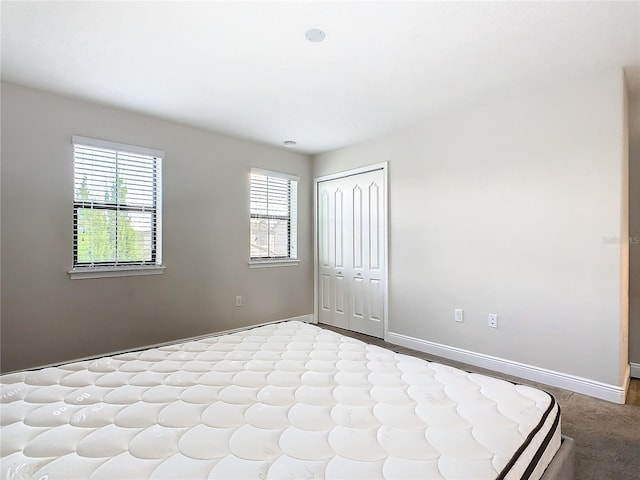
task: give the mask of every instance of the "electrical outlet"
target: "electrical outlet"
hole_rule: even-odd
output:
[[[235,306],[238,307],[242,306],[242,296],[236,296]]]
[[[457,307],[454,311],[454,318],[456,322],[463,322],[464,320],[463,309],[457,309]]]
[[[496,314],[489,314],[488,317],[488,326],[492,328],[498,328],[498,315]]]

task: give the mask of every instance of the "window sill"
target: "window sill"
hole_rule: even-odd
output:
[[[249,268],[254,268],[277,267],[288,267],[295,266],[299,265],[300,261],[296,259],[297,260],[257,260],[249,261],[248,264]]]
[[[73,269],[68,272],[71,279],[83,279],[102,278],[117,277],[138,276],[164,274],[165,266],[154,265],[152,266],[130,266],[108,267],[84,267]]]

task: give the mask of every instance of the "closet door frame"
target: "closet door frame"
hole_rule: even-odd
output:
[[[388,171],[389,167],[388,162],[384,162],[339,172],[314,178],[314,187],[313,192],[314,198],[313,205],[314,210],[313,235],[314,243],[313,248],[314,256],[314,309],[313,320],[317,325],[319,321],[319,249],[318,237],[320,230],[319,226],[318,203],[318,185],[320,182],[338,179],[365,173],[377,170],[382,170],[383,176],[383,213],[384,225],[382,243],[381,247],[384,257],[384,273],[383,277],[384,281],[383,296],[384,301],[383,312],[383,340],[388,341],[388,325],[389,253],[388,243],[389,233],[389,220],[388,199],[389,195],[388,186]]]

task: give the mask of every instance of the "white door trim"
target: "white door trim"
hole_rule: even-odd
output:
[[[389,230],[388,189],[388,162],[384,162],[314,178],[313,201],[314,216],[313,227],[313,234],[314,282],[314,305],[313,322],[317,324],[319,318],[318,309],[319,293],[318,276],[319,272],[318,265],[318,234],[319,230],[318,221],[318,183],[324,181],[333,180],[378,170],[382,170],[383,174],[384,191],[383,196],[383,212],[385,228],[384,227],[382,247],[384,254],[385,271],[384,272],[384,292],[383,324],[384,340],[386,341],[388,337],[388,319],[389,261],[388,234]]]

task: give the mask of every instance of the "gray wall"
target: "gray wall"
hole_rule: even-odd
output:
[[[390,230],[389,331],[425,340],[623,387],[628,366],[627,353],[626,283],[627,242],[618,239],[627,232],[623,200],[626,181],[624,137],[624,83],[622,71],[615,71],[567,85],[562,85],[429,122],[411,129],[314,157],[314,177],[389,160]],[[499,329],[487,328],[487,313],[499,314]],[[465,323],[454,322],[455,307],[465,309]]]
[[[630,214],[630,276],[629,297],[630,302],[629,327],[629,358],[630,362],[640,365],[640,96],[636,96],[629,104],[629,142],[630,200],[629,204]]]
[[[1,93],[2,159],[1,211],[2,303],[2,371],[8,371],[313,313],[311,169],[310,159],[306,156],[124,111],[2,83]],[[71,280],[67,273],[72,263],[72,230],[73,168],[71,138],[74,134],[164,150],[163,177],[164,204],[163,257],[167,267],[165,275],[139,277]],[[299,175],[299,267],[248,269],[248,173],[251,165]],[[235,307],[235,295],[243,295],[244,307]]]

